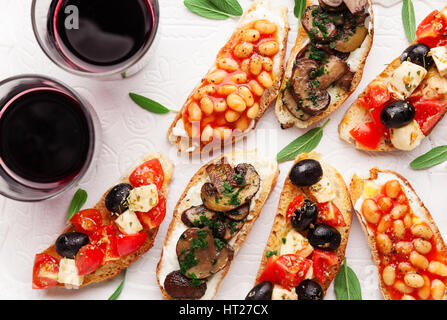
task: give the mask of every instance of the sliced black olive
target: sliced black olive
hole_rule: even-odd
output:
[[[400,61],[402,62],[407,61],[414,63],[423,67],[428,70],[434,63],[433,58],[429,55],[431,48],[426,45],[418,43],[410,46],[402,53]]]
[[[55,241],[55,246],[57,253],[63,257],[67,258],[74,259],[76,255],[81,248],[89,243],[89,238],[87,234],[76,232],[70,232],[62,235]]]
[[[334,251],[338,249],[340,245],[341,241],[341,235],[334,227],[327,225],[323,224],[315,225],[315,228],[309,230],[307,237],[311,245],[316,248],[327,251]]]
[[[300,282],[296,289],[297,294],[298,296],[298,300],[322,300],[324,297],[324,292],[320,284],[312,280],[302,280],[304,281]]]
[[[415,108],[409,101],[400,100],[392,103],[381,111],[381,121],[383,125],[389,128],[400,128],[412,122],[415,116]]]
[[[173,271],[166,276],[164,283],[164,288],[168,294],[172,297],[176,299],[199,299],[205,294],[207,289],[207,285],[205,281],[195,281],[198,283],[192,283],[192,281],[186,277],[179,271]]]
[[[127,199],[130,193],[133,188],[130,184],[122,183],[115,186],[110,190],[106,196],[105,200],[105,204],[108,210],[113,213],[118,213],[120,214],[126,211],[128,207]]]
[[[248,294],[245,299],[246,300],[271,300],[273,289],[273,284],[267,280],[256,285]]]
[[[318,214],[318,208],[316,204],[309,200],[305,200],[304,204],[294,212],[291,221],[292,225],[297,231],[302,232],[308,229],[317,222]]]
[[[323,170],[320,163],[318,161],[311,159],[306,159],[299,162],[294,165],[289,176],[293,184],[297,186],[311,186],[320,181],[323,175]]]

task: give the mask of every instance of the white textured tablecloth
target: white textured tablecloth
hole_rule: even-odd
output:
[[[167,143],[166,131],[175,115],[154,115],[141,109],[129,100],[128,91],[137,92],[157,100],[169,108],[178,109],[213,62],[218,51],[231,34],[238,20],[213,21],[191,14],[180,0],[160,0],[161,16],[157,40],[150,52],[152,60],[142,72],[131,78],[116,82],[99,82],[70,75],[52,64],[39,48],[32,32],[30,17],[30,1],[2,0],[0,6],[0,78],[26,73],[36,73],[52,76],[73,87],[89,100],[100,116],[103,135],[103,144],[99,159],[80,185],[89,195],[85,208],[95,203],[107,188],[114,184],[143,154],[158,150],[169,156],[177,165],[168,200],[168,214],[161,227],[153,248],[129,269],[121,299],[160,299],[161,295],[155,279],[155,271],[174,206],[191,177],[201,165],[198,161],[191,164],[177,156],[175,149]],[[366,173],[373,166],[395,170],[407,177],[431,212],[443,235],[447,238],[447,207],[446,203],[447,165],[443,164],[426,171],[412,171],[408,165],[411,160],[435,146],[447,144],[447,120],[443,120],[417,150],[407,153],[401,152],[378,154],[357,151],[338,138],[337,126],[347,108],[371,80],[408,46],[401,22],[401,0],[374,0],[375,22],[375,36],[373,48],[367,62],[363,79],[356,93],[333,115],[317,150],[340,171],[348,183],[354,171]],[[34,204],[16,202],[0,197],[0,299],[106,299],[117,287],[122,277],[76,291],[57,289],[41,291],[30,289],[34,255],[48,246],[63,230],[68,206],[75,188],[54,199]],[[217,299],[243,299],[252,286],[272,223],[283,182],[292,163],[282,163],[278,183],[224,281],[217,295]],[[360,279],[364,299],[381,299],[375,267],[370,258],[370,251],[357,219],[354,219],[347,249],[348,262]],[[262,152],[274,154],[305,131],[294,128],[285,131],[280,129],[272,107],[258,123],[259,130],[248,137],[247,148],[257,147]],[[418,24],[429,12],[445,5],[444,0],[413,0]],[[271,0],[289,5],[290,15],[289,50],[293,46],[297,28],[292,0]],[[330,287],[326,299],[335,299],[334,290]],[[251,0],[239,0],[244,9],[250,5]]]

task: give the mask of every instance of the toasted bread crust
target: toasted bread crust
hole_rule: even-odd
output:
[[[284,24],[284,39],[282,39],[282,48],[277,55],[280,59],[279,65],[279,69],[273,74],[274,78],[272,87],[266,89],[261,98],[259,113],[255,119],[253,119],[253,126],[244,132],[232,136],[230,140],[219,143],[215,143],[209,144],[209,150],[204,148],[208,145],[200,141],[200,146],[196,147],[192,152],[182,147],[182,142],[189,139],[173,135],[173,129],[177,124],[178,121],[182,121],[182,116],[183,112],[187,106],[185,101],[185,103],[168,130],[167,136],[169,142],[177,146],[179,152],[184,152],[192,154],[200,153],[206,151],[210,151],[220,147],[224,144],[234,143],[238,141],[255,129],[259,120],[270,106],[277,96],[279,91],[284,70],[284,61],[286,53],[289,27],[287,15],[287,8],[282,9],[282,17]],[[256,10],[258,5],[265,0],[257,0],[253,4],[244,14],[241,18],[240,22],[232,36],[240,31],[246,23],[244,18],[251,12]],[[193,141],[190,137],[187,148],[193,147]],[[199,83],[192,92],[194,92],[200,87],[201,83]]]
[[[312,153],[299,155],[296,159],[294,163],[298,162],[305,159],[314,159],[320,161],[326,174],[332,183],[336,191],[336,198],[334,202],[342,213],[346,226],[342,227],[336,227],[342,237],[341,243],[337,251],[338,262],[330,268],[327,281],[321,285],[325,293],[338,272],[344,260],[346,247],[347,245],[352,218],[352,213],[353,209],[347,186],[342,176],[330,165],[321,161],[321,155],[317,153],[313,152]],[[298,187],[293,185],[289,177],[287,177],[284,184],[283,189],[281,193],[277,211],[271,232],[264,251],[259,269],[256,278],[259,279],[265,268],[268,259],[267,254],[268,251],[279,251],[282,243],[282,239],[289,230],[286,216],[288,207],[290,203],[297,195],[302,194],[305,199],[313,199],[309,192],[309,188]]]
[[[406,178],[395,172],[390,170],[382,170],[376,167],[370,170],[370,177],[365,179],[360,177],[356,174],[352,178],[350,186],[350,193],[353,205],[357,202],[363,193],[364,185],[368,180],[375,180],[378,176],[379,173],[389,173],[394,175],[398,178],[412,191],[420,206],[425,210],[426,221],[433,231],[438,250],[445,253],[447,256],[447,247],[430,213]],[[379,253],[377,249],[375,237],[368,232],[368,227],[360,212],[354,209],[359,221],[366,236],[371,250],[372,259],[376,263],[379,280],[379,288],[385,300],[391,300],[391,297],[379,272],[380,262]],[[447,300],[447,292],[443,297]],[[443,280],[445,284],[447,284],[447,280]]]
[[[374,16],[373,12],[372,1],[368,0],[370,8],[371,24],[371,29],[369,34],[364,41],[368,41],[366,50],[364,56],[363,56],[356,72],[355,72],[349,92],[340,89],[336,99],[332,99],[329,107],[324,112],[305,121],[300,120],[291,115],[282,102],[283,93],[292,74],[294,63],[298,54],[310,41],[308,34],[301,24],[299,28],[295,45],[288,60],[284,76],[275,107],[275,112],[283,130],[295,126],[299,128],[306,128],[315,123],[327,117],[341,106],[357,88],[362,78],[365,64],[373,43],[374,33]],[[306,0],[306,7],[316,4],[314,0]],[[286,117],[283,115],[285,114],[289,115]]]
[[[149,230],[145,229],[144,231],[148,233],[148,238],[141,248],[135,252],[126,256],[122,257],[115,261],[108,262],[100,267],[92,273],[84,276],[84,280],[81,288],[93,283],[100,282],[114,278],[130,265],[137,260],[152,247],[159,228],[159,227]],[[172,179],[174,166],[172,162],[168,159],[163,157],[160,153],[154,153],[145,157],[141,162],[142,163],[155,158],[159,159],[164,171],[164,183],[160,193],[166,198],[168,194],[169,186]],[[105,198],[110,188],[102,197],[93,208],[97,209],[101,212],[104,224],[109,224],[113,222],[112,216],[105,206]],[[55,243],[43,252],[51,255],[59,259],[63,258],[56,252]],[[129,183],[129,177],[133,170],[119,181],[119,183]],[[74,226],[70,226],[63,231],[63,233],[74,231]],[[62,287],[66,286],[63,284],[58,284],[58,286]]]
[[[256,203],[253,209],[249,213],[254,217],[250,220],[247,220],[242,228],[237,235],[234,243],[232,246],[234,250],[234,256],[236,256],[247,237],[259,215],[267,199],[274,188],[279,172],[278,166],[276,164],[276,171],[272,173],[267,181],[262,181],[261,189],[259,190],[260,196],[256,199]],[[180,205],[187,195],[190,188],[196,185],[203,183],[203,181],[207,176],[206,170],[209,165],[218,163],[222,159],[236,154],[239,152],[233,152],[230,154],[225,154],[211,161],[205,165],[192,177],[185,190],[181,196],[173,212],[173,216],[165,241],[165,245],[171,238],[176,227],[182,224],[181,217],[182,212],[179,212],[179,207]],[[164,254],[164,247],[161,253],[160,260],[158,264],[156,273],[157,277],[157,281],[164,299],[171,300],[175,300],[166,291],[163,287],[164,283],[161,283],[160,274],[163,256]],[[213,300],[216,295],[221,283],[225,277],[231,265],[232,260],[226,267],[214,276],[220,275],[220,279],[212,296]]]

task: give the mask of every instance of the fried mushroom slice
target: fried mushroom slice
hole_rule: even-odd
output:
[[[332,55],[326,60],[323,66],[323,70],[322,75],[316,78],[318,82],[318,89],[325,90],[331,86],[335,82],[340,79],[343,75],[349,71],[349,67],[346,62],[341,59],[337,57]]]
[[[200,228],[204,226],[203,220],[209,221],[214,220],[217,218],[217,213],[213,211],[209,210],[205,207],[205,206],[202,205],[198,206],[194,206],[186,210],[182,213],[181,219],[184,224],[189,227],[200,227]]]
[[[302,24],[304,28],[308,33],[311,39],[313,39],[317,42],[324,42],[331,41],[338,33],[337,27],[333,21],[328,17],[327,13],[323,12],[322,8],[317,5],[307,7],[302,17]]]
[[[205,281],[202,281],[200,284],[192,286],[191,284],[191,280],[186,277],[179,271],[173,271],[166,276],[164,283],[164,288],[168,294],[172,297],[176,299],[199,299],[205,295],[207,289],[207,285]]]

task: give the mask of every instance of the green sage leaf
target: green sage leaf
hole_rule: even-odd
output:
[[[124,285],[126,277],[127,270],[126,268],[123,272],[123,278],[120,284],[116,290],[108,299],[109,300],[117,300],[122,292]]]
[[[429,168],[447,161],[447,145],[443,146],[441,146],[434,148],[425,154],[417,158],[413,161],[410,164],[411,168],[419,170]]]
[[[230,15],[217,7],[208,0],[184,0],[184,5],[192,12],[200,16],[210,19],[218,20],[222,20],[226,19],[230,17]]]
[[[67,217],[67,222],[78,212],[80,211],[82,207],[85,203],[88,197],[88,196],[86,191],[82,189],[78,189],[74,195],[68,210]]]
[[[412,4],[412,0],[403,0],[402,11],[402,20],[405,33],[409,41],[412,42],[415,40],[416,34],[416,21],[413,3]]]
[[[362,300],[362,296],[360,283],[355,273],[347,264],[347,260],[345,259],[335,279],[334,286],[337,300]]]
[[[179,111],[172,110],[165,107],[159,103],[153,100],[143,96],[133,93],[129,93],[130,98],[138,105],[142,108],[150,112],[157,114],[166,114],[170,112],[177,112]]]

